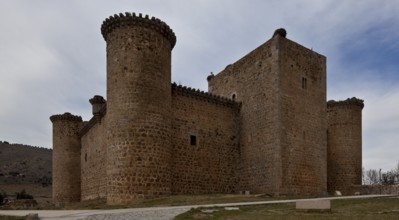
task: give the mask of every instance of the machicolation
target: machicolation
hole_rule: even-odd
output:
[[[174,33],[170,27],[164,22],[154,17],[150,19],[148,15],[144,16],[140,13],[137,17],[135,13],[126,12],[125,14],[122,13],[111,16],[104,21],[101,27],[101,32],[105,40],[107,40],[107,35],[115,29],[118,28],[137,26],[145,27],[146,28],[151,29],[163,35],[171,43],[172,49],[176,43],[176,37]]]

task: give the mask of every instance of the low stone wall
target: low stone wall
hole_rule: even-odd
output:
[[[381,194],[399,194],[399,185],[362,185],[360,186],[354,186],[354,190],[355,192],[359,192],[362,195]]]

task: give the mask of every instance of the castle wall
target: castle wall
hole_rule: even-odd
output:
[[[81,174],[81,199],[86,200],[106,197],[106,188],[107,184],[106,175],[107,150],[106,129],[106,117],[101,118],[98,122],[96,117],[93,117],[89,123],[93,124],[81,137]]]
[[[337,190],[345,195],[349,195],[354,193],[353,185],[362,185],[362,110],[364,106],[363,101],[355,98],[354,98],[343,101],[336,102],[334,101],[329,101],[327,110],[328,132],[327,136],[328,146],[328,171],[328,192],[332,194]]]
[[[76,202],[80,201],[81,196],[81,192],[80,183],[81,185],[80,172],[81,167],[80,160],[80,153],[81,143],[79,135],[79,132],[82,126],[82,119],[80,116],[76,116],[69,113],[65,113],[61,115],[54,115],[49,118],[53,124],[53,148],[52,161],[53,159],[52,168],[52,190],[53,202],[57,204],[63,203]]]
[[[327,128],[326,121],[326,58],[323,56],[288,39],[277,36],[274,38],[279,38],[280,70],[280,77],[281,105],[280,116],[282,125],[281,144],[282,170],[282,184],[279,192],[283,194],[319,195],[327,192],[327,149],[326,132]]]
[[[216,75],[208,77],[209,88],[209,92],[226,97],[233,98],[242,104],[240,112],[240,172],[238,176],[239,180],[239,190],[249,190],[254,193],[278,193],[278,189],[281,183],[281,162],[280,141],[281,131],[279,99],[280,99],[278,83],[279,83],[279,72],[277,62],[278,56],[278,52],[274,41],[270,40],[265,43],[233,64],[229,65],[222,71]]]
[[[224,101],[220,102],[210,97],[202,98],[198,97],[200,93],[181,88],[172,93],[172,107],[173,111],[172,128],[172,153],[173,157],[172,170],[172,194],[179,194],[218,193],[231,193],[236,191],[237,181],[236,175],[237,173],[238,147],[239,141],[238,124],[238,105]],[[192,137],[195,136],[195,143],[193,143]]]
[[[68,114],[50,116],[53,126],[53,198],[55,203],[71,202],[105,197],[110,205],[132,203],[144,199],[173,194],[226,193],[247,190],[253,193],[317,195],[336,190],[348,194],[361,183],[361,113],[363,106],[363,100],[351,99],[340,102],[328,102],[326,108],[326,58],[285,38],[286,33],[284,29],[277,30],[272,38],[236,62],[228,66],[217,75],[208,77],[209,93],[171,84],[171,52],[177,39],[167,24],[155,18],[127,13],[112,16],[104,21],[101,31],[107,45],[107,103],[102,96],[95,96],[91,99],[93,118],[87,123],[83,123],[81,117]]]

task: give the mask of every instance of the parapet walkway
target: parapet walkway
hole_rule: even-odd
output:
[[[293,203],[299,201],[329,200],[344,199],[369,198],[399,196],[397,195],[363,195],[359,196],[351,196],[329,197],[306,199],[280,200],[266,201],[248,202],[232,203],[218,204],[196,205],[165,207],[132,208],[126,209],[96,210],[0,210],[0,215],[25,216],[31,213],[38,213],[40,219],[45,220],[109,220],[115,219],[122,220],[134,220],[138,219],[159,220],[167,220],[172,219],[176,216],[189,210],[192,208],[207,207],[227,207],[238,206],[259,205],[285,203]]]

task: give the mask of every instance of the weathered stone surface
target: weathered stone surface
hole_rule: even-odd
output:
[[[344,195],[353,195],[355,191],[354,192],[353,185],[362,185],[362,116],[363,100],[352,98],[344,101],[329,101],[327,106],[328,136],[328,191],[332,194],[338,190]]]
[[[298,44],[280,36],[276,36],[233,64],[229,65],[221,72],[208,81],[210,92],[226,97],[235,97],[237,101],[242,103],[240,114],[241,125],[240,130],[240,190],[249,190],[255,193],[288,194],[320,194],[326,191],[326,132],[326,103],[326,58],[321,55]]]
[[[81,165],[81,199],[84,200],[100,198],[106,198],[107,186],[106,163],[107,165],[107,143],[106,128],[107,116],[101,118],[101,122],[97,122],[96,118],[93,118],[94,124],[86,133],[81,136],[81,159],[80,157]]]
[[[81,191],[81,182],[80,173],[81,169],[80,164],[80,154],[81,142],[79,132],[83,124],[81,116],[75,116],[69,113],[65,113],[61,115],[54,115],[49,118],[53,124],[53,164],[52,162],[53,170],[52,186],[53,192],[53,202],[58,203],[73,202],[80,201]]]
[[[30,213],[26,216],[26,220],[40,220],[39,215],[36,213]]]
[[[104,35],[107,45],[107,129],[106,133],[107,139],[107,203],[116,204],[131,202],[139,199],[150,198],[163,195],[169,195],[171,191],[171,113],[171,52],[173,44],[163,31],[154,30],[158,25],[157,21],[133,16],[129,21],[139,21],[131,23],[124,23],[125,19],[111,18],[113,24],[104,23],[103,28],[111,27]]]
[[[237,114],[239,110],[239,106],[228,100],[220,100],[215,97],[200,96],[204,94],[190,91],[183,92],[175,90],[172,95],[172,107],[173,111],[172,130],[172,144],[173,148],[172,173],[172,194],[203,193],[231,193],[236,192],[237,182],[237,177],[239,146],[239,139]],[[195,137],[197,143],[190,143],[190,137]]]

